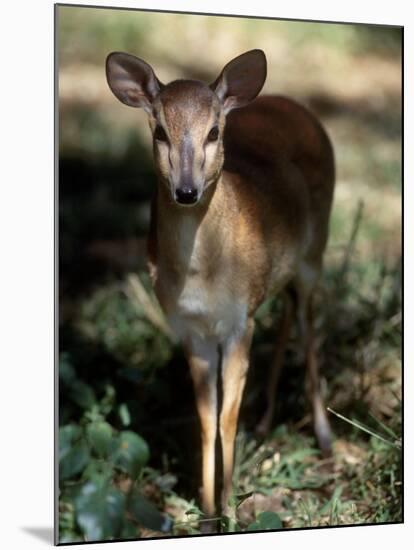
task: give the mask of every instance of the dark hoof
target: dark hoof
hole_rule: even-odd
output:
[[[319,447],[324,457],[328,457],[332,456],[332,435],[329,423],[325,420],[324,422],[320,422],[315,425],[315,432],[318,444]]]
[[[318,444],[322,454],[324,458],[328,458],[332,457],[333,454],[332,449],[332,445],[331,441],[324,441],[322,442],[318,440]]]

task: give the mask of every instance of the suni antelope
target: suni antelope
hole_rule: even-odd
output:
[[[320,448],[329,453],[331,439],[330,430],[321,395],[313,331],[312,295],[321,272],[323,253],[326,245],[334,184],[334,161],[331,143],[320,123],[303,107],[287,98],[276,96],[263,96],[255,99],[265,83],[267,67],[265,54],[257,48],[238,56],[226,65],[216,80],[210,85],[194,80],[176,80],[164,86],[146,62],[126,53],[113,52],[106,59],[106,73],[109,87],[119,100],[129,106],[143,108],[147,113],[153,137],[153,151],[158,183],[152,204],[148,252],[148,264],[155,292],[173,330],[182,343],[192,376],[201,428],[202,454],[202,509],[209,517],[215,513],[215,443],[218,429],[221,441],[223,471],[221,509],[228,514],[232,483],[234,446],[239,410],[248,369],[255,311],[265,299],[277,293],[283,295],[283,310],[274,359],[267,384],[267,408],[258,428],[263,434],[269,429],[273,416],[275,392],[293,317],[296,312],[304,343],[307,372],[307,387],[312,405],[314,428]],[[222,402],[218,411],[217,380],[221,374]]]

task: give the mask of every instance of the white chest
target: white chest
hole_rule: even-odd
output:
[[[238,297],[234,296],[232,281],[220,269],[207,281],[196,256],[190,262],[190,268],[180,284],[172,286],[172,294],[171,309],[168,313],[170,323],[179,338],[183,338],[193,331],[203,338],[213,338],[220,342],[224,342],[236,334],[244,332],[247,320],[247,305]]]
[[[229,292],[223,292],[223,288],[211,286],[204,286],[196,275],[189,278],[175,301],[175,306],[168,316],[172,328],[180,339],[191,333],[196,333],[203,338],[211,338],[223,343],[233,336],[244,331],[247,319],[247,306],[241,302],[234,300]]]
[[[203,338],[213,338],[219,342],[223,342],[234,335],[244,331],[247,320],[247,306],[242,299],[234,294],[234,277],[230,265],[224,265],[223,257],[215,253],[215,247],[223,245],[218,235],[212,244],[203,230],[189,218],[176,229],[175,256],[169,260],[176,264],[177,270],[168,269],[169,265],[164,265],[163,273],[166,275],[164,288],[168,296],[168,305],[167,316],[172,329],[181,340],[191,333],[196,333]]]

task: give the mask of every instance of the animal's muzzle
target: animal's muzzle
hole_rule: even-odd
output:
[[[190,205],[196,203],[198,199],[198,192],[196,188],[192,187],[178,187],[175,191],[175,199],[177,203],[181,204]]]

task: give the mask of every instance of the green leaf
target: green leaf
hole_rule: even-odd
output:
[[[76,377],[76,373],[73,367],[69,361],[69,357],[67,353],[61,353],[59,360],[59,381],[63,384],[70,385],[74,381]]]
[[[83,471],[90,459],[90,455],[88,447],[85,440],[81,437],[82,432],[79,426],[71,425],[63,426],[59,431],[59,477],[61,481],[63,481],[73,477]]]
[[[89,424],[86,429],[87,439],[93,451],[100,457],[106,457],[110,453],[113,433],[112,427],[108,423],[104,421],[96,421]]]
[[[135,492],[131,496],[128,504],[128,508],[134,519],[141,525],[154,531],[169,532],[172,526],[172,522],[170,518],[160,513],[152,503],[139,493]]]
[[[269,511],[264,511],[258,515],[256,521],[252,523],[247,527],[247,531],[265,530],[269,530],[282,529],[283,527],[282,522],[280,518],[276,513]]]
[[[107,483],[100,486],[94,482],[89,482],[84,485],[75,501],[75,507],[77,523],[84,534],[87,541],[94,541],[112,539],[118,536],[121,529],[125,508],[125,495],[118,490],[112,487]]]
[[[192,506],[192,507],[187,510],[186,509],[185,515],[196,515],[200,516],[204,515],[198,507]]]
[[[124,431],[120,433],[118,440],[118,445],[113,454],[112,459],[116,467],[129,474],[132,478],[136,479],[141,469],[149,461],[149,449],[145,440],[135,433],[130,431]]]
[[[85,441],[80,441],[74,445],[66,455],[59,460],[59,477],[61,481],[63,481],[71,478],[82,472],[90,460],[90,455],[89,450]]]
[[[222,515],[220,520],[220,524],[222,529],[222,532],[239,532],[241,531],[241,527],[233,517],[225,516],[227,515]]]
[[[109,461],[98,458],[99,459],[91,459],[84,470],[82,475],[84,480],[92,481],[97,484],[102,485],[112,479],[113,475],[113,469],[112,465]]]
[[[129,411],[127,406],[124,402],[119,407],[118,412],[123,426],[129,426],[131,422],[131,419]]]
[[[59,432],[59,459],[69,452],[73,444],[77,440],[81,438],[82,432],[81,428],[77,425],[73,424],[70,424],[60,427]]]
[[[320,452],[319,450],[310,448],[303,448],[305,449],[300,449],[296,451],[292,452],[283,459],[283,464],[292,464],[296,462],[300,462],[300,463],[306,458],[312,456],[318,455]]]
[[[99,405],[99,409],[102,415],[107,416],[112,410],[115,402],[116,396],[116,392],[114,386],[111,384],[105,384],[105,395],[101,400]]]
[[[95,404],[96,400],[95,394],[93,390],[89,385],[84,382],[77,379],[73,381],[70,387],[69,395],[72,401],[80,407],[85,410],[91,408]]]
[[[134,539],[140,537],[140,533],[139,530],[136,525],[135,525],[130,521],[126,519],[125,518],[120,535],[120,539]]]

